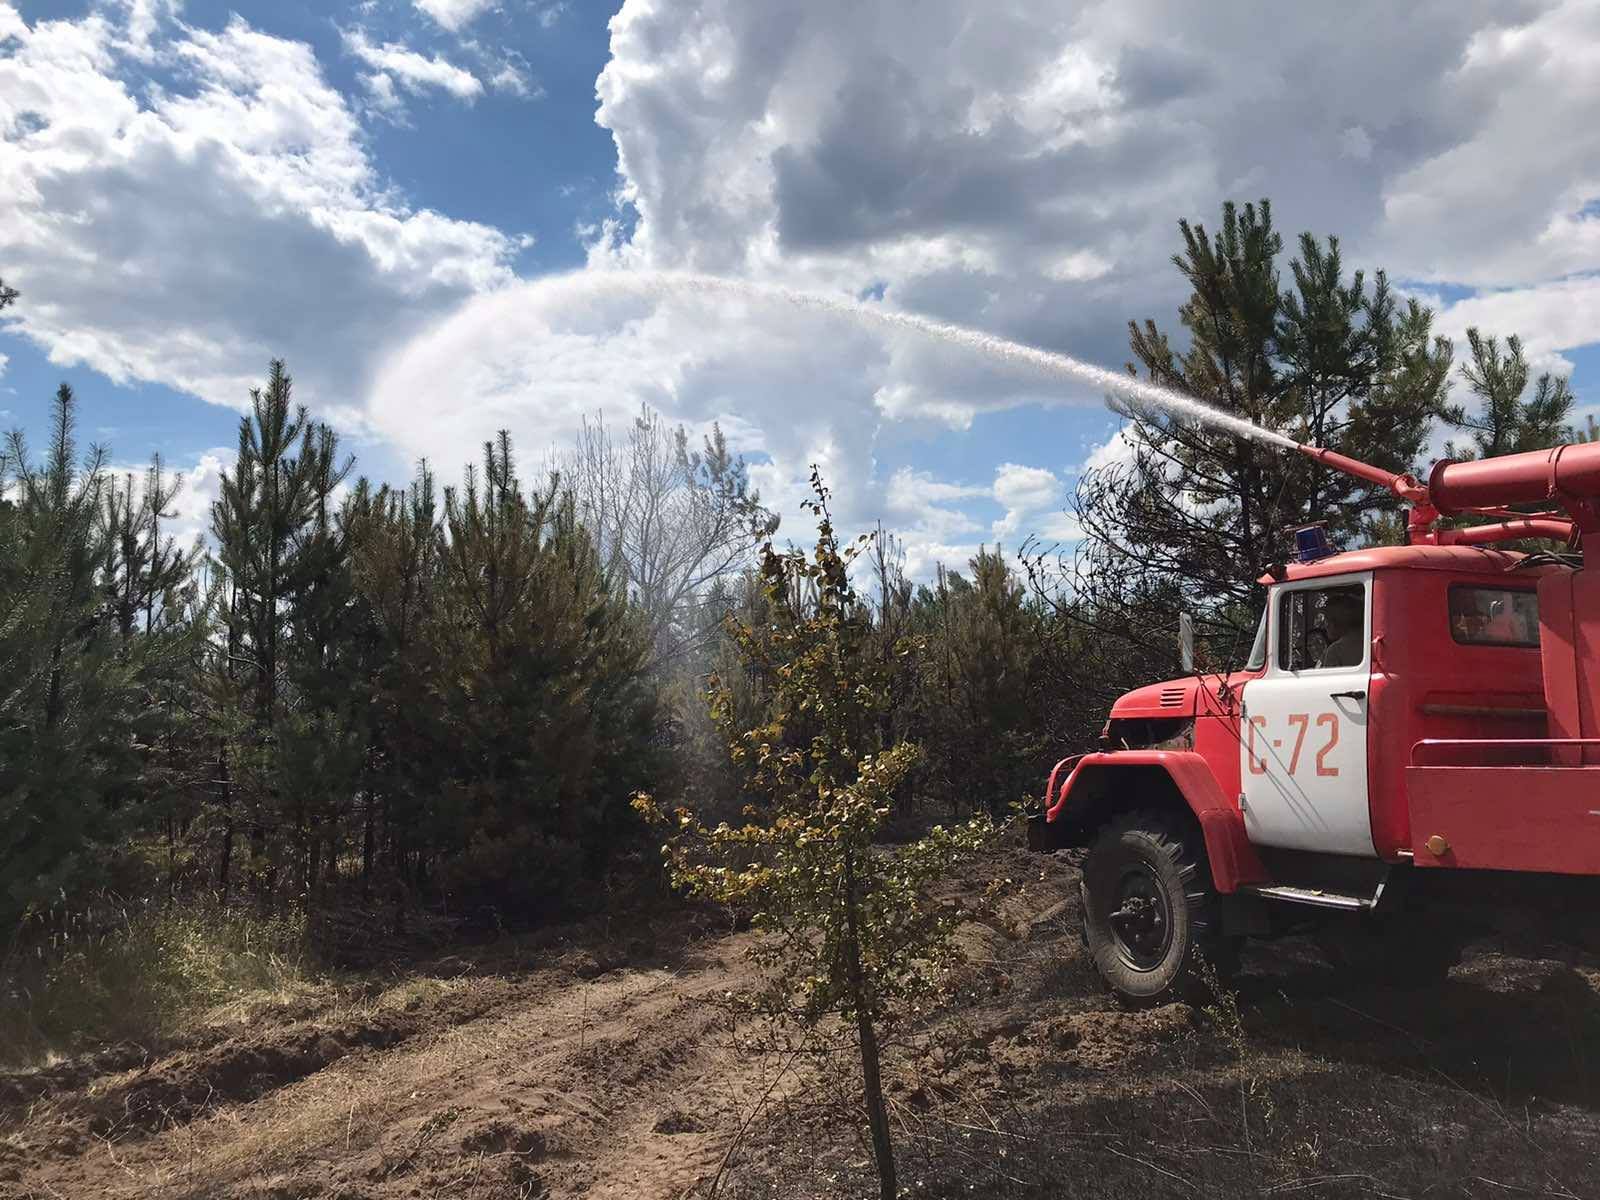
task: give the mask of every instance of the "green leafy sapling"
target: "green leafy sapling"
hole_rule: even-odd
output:
[[[636,797],[636,808],[674,830],[662,851],[675,884],[692,895],[744,908],[760,935],[752,953],[767,975],[754,1003],[768,1015],[813,1029],[836,1017],[854,1029],[874,1156],[885,1200],[896,1195],[894,1160],[881,1078],[880,1048],[886,1027],[915,1013],[936,987],[955,954],[951,936],[962,915],[957,907],[930,902],[928,888],[992,838],[995,826],[983,815],[955,827],[936,826],[914,843],[890,847],[875,844],[919,755],[907,742],[883,745],[881,716],[891,702],[889,664],[871,650],[871,613],[852,588],[849,565],[869,544],[865,537],[841,549],[828,508],[829,493],[813,467],[810,509],[818,519],[818,539],[811,554],[763,547],[760,575],[772,620],[763,628],[732,618],[727,629],[745,673],[764,693],[763,713],[749,728],[738,720],[728,684],[714,676],[710,691],[711,710],[752,800],[742,825],[707,826],[685,808],[667,815],[648,794]]]

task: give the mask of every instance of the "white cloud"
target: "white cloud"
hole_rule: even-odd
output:
[[[1364,162],[1371,157],[1374,144],[1371,135],[1363,126],[1356,124],[1346,128],[1339,134],[1339,147],[1342,154],[1351,159]]]
[[[508,61],[501,65],[489,78],[489,84],[493,89],[520,97],[531,98],[542,96],[542,90],[532,83],[527,70],[523,67]]]
[[[453,32],[459,31],[494,6],[496,0],[414,0],[415,7],[426,14],[442,27]]]
[[[477,76],[493,91],[523,99],[541,99],[544,95],[543,87],[534,79],[527,58],[516,48],[499,43],[486,44],[482,39],[458,39],[458,50],[474,59]]]
[[[1584,262],[1595,136],[1590,4],[1549,0],[1427,0],[1400,12],[1376,1],[1287,9],[1266,25],[1242,2],[1197,7],[1174,0],[1097,0],[1070,12],[1049,0],[1014,0],[973,21],[968,0],[821,0],[799,7],[766,0],[626,0],[611,22],[612,56],[598,82],[599,119],[617,145],[620,203],[632,212],[593,233],[589,269],[695,269],[860,296],[1114,365],[1126,360],[1126,320],[1151,315],[1172,329],[1184,286],[1169,261],[1181,215],[1213,223],[1221,200],[1271,195],[1282,229],[1341,233],[1348,263],[1404,276],[1524,288],[1528,298],[1493,300],[1504,320],[1543,321],[1563,299],[1573,307],[1529,345],[1586,337],[1580,285],[1561,278]],[[888,513],[910,530],[913,561],[970,549],[976,534],[1068,536],[1065,471],[1007,467],[1020,450],[983,444],[981,416],[1010,406],[1100,401],[1095,392],[1020,379],[946,347],[759,305],[674,299],[597,300],[569,279],[482,297],[394,360],[385,377],[397,393],[409,378],[442,396],[424,410],[376,397],[372,423],[408,447],[468,444],[498,423],[537,439],[557,437],[598,394],[621,411],[644,398],[691,422],[736,409],[769,495],[792,503],[813,460],[826,466],[848,527]],[[942,431],[972,431],[974,472],[997,472],[984,497],[922,474],[885,472],[876,447]],[[1497,155],[1510,162],[1520,195],[1506,206],[1473,199],[1471,180],[1495,175]],[[1566,140],[1528,136],[1541,96]],[[1089,467],[1119,461],[1127,444],[1116,437],[1088,454]]]
[[[200,453],[190,464],[180,469],[181,483],[170,510],[176,514],[171,532],[180,544],[192,544],[196,539],[208,537],[211,525],[212,506],[220,499],[223,472],[233,468],[236,456],[235,450],[218,448]]]
[[[1414,277],[1491,287],[1533,283],[1600,268],[1600,216],[1589,208],[1600,196],[1600,123],[1593,118],[1600,101],[1600,7],[1583,0],[1526,6],[1490,20],[1470,32],[1458,61],[1436,81],[1430,108],[1420,116],[1440,126],[1439,145],[1384,181],[1381,243],[1391,267]]]
[[[9,364],[9,356],[4,354],[0,354],[0,378],[3,378]]]
[[[1052,470],[1005,462],[997,468],[993,491],[995,499],[1011,510],[1035,511],[1053,504],[1059,499],[1061,482]]]
[[[421,95],[433,90],[441,90],[469,104],[482,94],[484,86],[475,74],[438,56],[427,57],[398,43],[374,44],[361,29],[343,31],[343,38],[347,52],[375,69],[375,75],[366,77],[370,89],[393,95],[392,79],[414,94]],[[381,88],[373,86],[374,77],[385,81]]]
[[[1082,471],[1101,470],[1128,465],[1134,461],[1135,453],[1134,445],[1125,429],[1119,429],[1105,441],[1093,447],[1087,457],[1082,467]]]
[[[411,208],[387,186],[368,157],[361,128],[342,96],[325,82],[309,46],[263,34],[236,17],[219,33],[190,28],[160,47],[171,82],[148,87],[121,49],[127,32],[100,15],[77,21],[42,21],[15,30],[0,68],[0,261],[28,301],[6,312],[6,327],[35,341],[59,365],[85,364],[117,381],[155,380],[222,404],[242,406],[271,356],[286,356],[300,379],[302,396],[327,410],[358,414],[374,358],[470,293],[505,284],[518,242],[496,229]]]
[[[1114,268],[1114,264],[1091,250],[1069,252],[1057,258],[1045,267],[1044,274],[1052,281],[1066,283],[1098,279],[1110,273]]]
[[[1005,462],[996,467],[992,483],[983,486],[940,481],[929,472],[903,468],[892,474],[883,500],[886,517],[908,542],[908,572],[915,578],[926,578],[938,561],[960,571],[981,545],[1002,546],[1014,554],[1031,537],[1050,543],[1075,539],[1081,534],[1075,520],[1065,510],[1066,488],[1064,479],[1050,469]],[[964,504],[978,499],[1003,508],[1003,515],[985,524],[973,516]],[[974,540],[974,535],[988,533],[982,541]]]
[[[1465,350],[1465,330],[1474,325],[1491,334],[1519,333],[1531,359],[1553,359],[1557,352],[1582,346],[1600,339],[1600,276],[1588,276],[1529,287],[1490,291],[1442,307],[1436,324],[1438,331],[1458,341],[1458,359]]]
[[[938,480],[930,472],[901,468],[890,477],[882,502],[882,517],[907,543],[908,559],[920,564],[914,568],[908,563],[908,571],[914,577],[924,577],[937,559],[927,551],[932,546],[968,548],[942,560],[952,565],[962,564],[977,548],[969,539],[985,530],[984,524],[962,508],[962,502],[991,497],[991,489],[987,486],[959,484]]]
[[[992,492],[994,500],[1006,509],[1002,517],[992,523],[992,533],[996,542],[1016,550],[1028,538],[1037,538],[1047,543],[1073,540],[1081,534],[1076,518],[1065,510],[1068,496],[1065,480],[1052,470],[1006,462],[997,467]]]
[[[401,118],[405,111],[405,104],[399,94],[392,77],[382,72],[363,74],[362,80],[368,91],[370,104],[381,114],[392,119]]]
[[[163,462],[164,483],[170,487],[176,477],[178,488],[166,511],[171,515],[163,523],[163,536],[172,536],[179,547],[184,549],[209,536],[212,506],[220,496],[222,474],[233,467],[235,451],[229,448],[213,448],[194,455],[192,460],[178,464]],[[108,473],[119,480],[131,478],[135,497],[143,496],[149,463],[141,464],[115,464],[108,467]]]
[[[891,476],[886,499],[892,507],[907,513],[911,513],[951,501],[991,496],[992,489],[984,486],[959,484],[937,480],[931,473],[902,467]]]
[[[109,8],[124,12],[124,35],[120,47],[138,60],[149,61],[156,56],[155,38],[164,25],[177,19],[182,7],[182,0],[110,0]]]
[[[1006,462],[997,467],[993,490],[994,499],[1006,509],[1005,514],[992,525],[993,535],[998,541],[1014,543],[1030,531],[1029,527],[1042,516],[1053,515],[1059,509],[1063,499],[1062,481],[1051,470]]]

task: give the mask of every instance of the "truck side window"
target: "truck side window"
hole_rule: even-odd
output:
[[[1539,645],[1538,593],[1530,590],[1471,585],[1452,585],[1449,590],[1449,618],[1452,637],[1459,643],[1533,648]]]
[[[1363,586],[1357,584],[1331,588],[1294,590],[1284,593],[1280,601],[1279,668],[1286,671],[1357,666],[1366,659],[1365,599]]]

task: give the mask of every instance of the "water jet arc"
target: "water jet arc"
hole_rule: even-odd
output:
[[[1070,355],[1049,351],[955,324],[823,293],[689,272],[619,270],[586,272],[571,279],[589,289],[661,298],[677,293],[732,297],[753,302],[776,303],[912,333],[970,351],[1006,366],[1095,386],[1141,404],[1159,407],[1178,417],[1196,420],[1241,436],[1294,451],[1300,445],[1284,435],[1208,405],[1184,393],[1085,362]]]

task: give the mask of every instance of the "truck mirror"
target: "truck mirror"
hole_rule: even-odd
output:
[[[1192,617],[1188,612],[1181,612],[1178,620],[1180,659],[1184,673],[1193,673],[1195,669],[1194,635]]]

